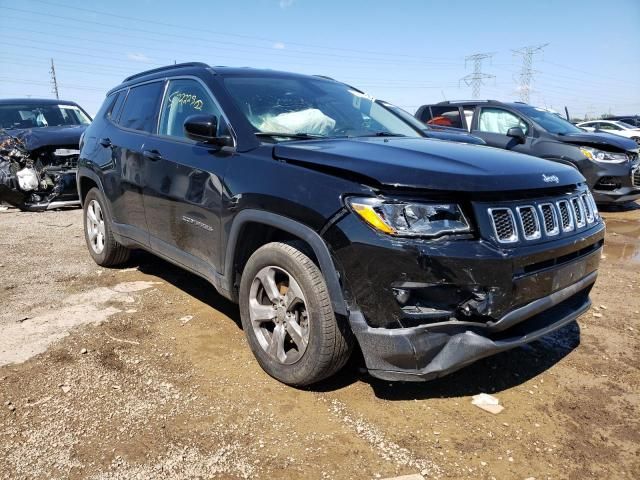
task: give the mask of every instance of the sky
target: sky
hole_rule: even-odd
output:
[[[326,75],[358,87],[374,97],[389,101],[412,113],[422,104],[450,100],[472,98],[472,91],[463,78],[473,72],[473,65],[464,58],[480,52],[492,55],[482,63],[482,72],[490,76],[481,84],[480,97],[513,102],[520,98],[519,82],[523,58],[513,52],[524,47],[546,45],[534,55],[530,103],[563,112],[566,105],[572,117],[640,113],[640,0],[578,0],[524,2],[483,0],[438,1],[256,0],[192,1],[156,0],[0,0],[0,98],[31,97],[54,98],[50,82],[50,61],[54,60],[60,98],[78,102],[92,115],[98,110],[106,92],[131,74],[175,62],[200,61],[213,65],[245,66]]]

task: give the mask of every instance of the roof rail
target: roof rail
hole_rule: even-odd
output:
[[[319,74],[315,74],[314,77],[316,77],[329,80],[335,81],[335,79],[329,76]]]
[[[185,63],[175,64],[144,71],[127,77],[124,79],[123,83],[140,77],[165,71],[187,67],[204,67],[209,68],[209,65],[201,62],[187,62]]]
[[[484,100],[480,100],[477,99],[473,100],[452,100],[442,101],[437,104],[440,105],[452,105],[468,103],[472,104],[477,103],[486,103],[497,102],[494,100],[489,100],[491,99]]]

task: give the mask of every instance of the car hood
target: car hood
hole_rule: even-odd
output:
[[[586,132],[582,133],[577,133],[561,135],[556,135],[560,142],[589,146],[608,146],[613,147],[617,150],[623,150],[628,151],[637,149],[638,145],[634,141],[618,135],[598,132]]]
[[[479,137],[472,135],[461,130],[460,131],[450,130],[446,130],[424,129],[423,132],[426,137],[431,138],[450,141],[467,143],[481,145],[486,145],[485,141]]]
[[[373,182],[388,186],[455,191],[502,191],[546,188],[583,182],[584,178],[576,169],[562,164],[526,155],[489,147],[418,138],[367,138],[356,139],[334,139],[288,142],[274,146],[275,158],[329,173],[357,178],[364,183]]]
[[[72,126],[58,126],[23,129],[16,129],[6,130],[6,132],[22,141],[27,150],[32,151],[45,147],[69,147],[74,146],[79,147],[80,137],[87,127],[86,125],[76,125]]]

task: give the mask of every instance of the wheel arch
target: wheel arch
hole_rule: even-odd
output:
[[[226,281],[228,291],[235,295],[236,273],[237,261],[246,262],[251,253],[261,246],[272,241],[289,239],[302,241],[308,246],[324,277],[331,299],[333,310],[338,314],[347,316],[348,314],[339,277],[328,248],[321,236],[311,228],[290,218],[261,210],[247,209],[238,213],[234,218],[226,244],[224,267],[224,277]],[[264,236],[257,235],[257,240],[244,243],[242,239],[243,234],[256,230],[265,229],[271,234]]]

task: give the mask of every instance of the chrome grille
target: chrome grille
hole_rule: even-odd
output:
[[[582,191],[573,196],[558,199],[553,201],[539,202],[531,199],[530,204],[495,207],[486,206],[493,229],[492,236],[498,242],[504,244],[522,241],[533,241],[543,238],[548,238],[573,232],[594,225],[600,217],[592,194],[588,191]]]
[[[540,210],[543,220],[545,232],[549,236],[553,236],[558,234],[560,230],[559,227],[558,217],[556,212],[556,208],[550,203],[545,203],[539,205]]]
[[[574,197],[570,200],[575,215],[576,225],[577,228],[581,228],[586,224],[585,220],[584,207],[579,197]]]
[[[504,243],[512,243],[518,241],[518,236],[515,224],[514,216],[511,210],[507,208],[497,208],[495,209],[489,209],[489,213],[496,236],[499,242]]]
[[[536,211],[534,207],[529,205],[527,206],[516,207],[516,209],[525,240],[534,240],[541,237],[541,229]]]

